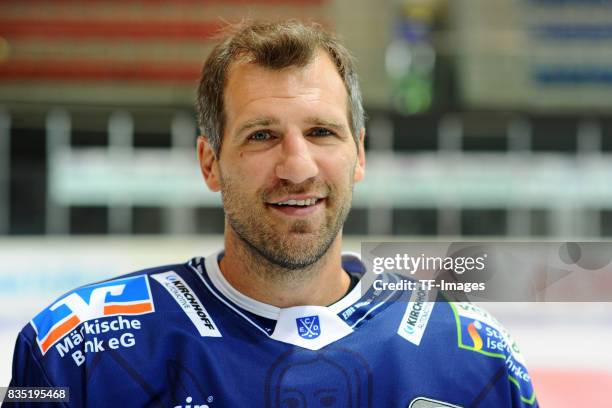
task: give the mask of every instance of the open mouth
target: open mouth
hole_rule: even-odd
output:
[[[301,200],[297,200],[291,199],[286,201],[275,203],[268,203],[267,206],[273,209],[286,215],[292,215],[297,216],[302,215],[306,215],[310,214],[315,211],[324,203],[325,199],[323,198],[311,198],[309,199]]]

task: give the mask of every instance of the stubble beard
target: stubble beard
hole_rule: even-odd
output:
[[[339,207],[331,212],[326,212],[322,224],[313,226],[310,220],[294,220],[289,227],[289,236],[279,231],[265,221],[269,218],[265,213],[269,210],[264,207],[265,197],[273,192],[265,193],[254,206],[249,205],[250,201],[231,178],[225,176],[221,178],[223,204],[226,218],[230,227],[242,243],[241,255],[247,257],[254,270],[275,280],[294,280],[298,278],[307,279],[306,272],[312,269],[326,254],[338,235],[350,211],[353,186],[352,181],[344,191],[336,191],[326,185],[327,196],[325,205],[338,203]],[[279,192],[295,194],[316,190],[312,180],[298,185],[290,185],[285,182],[274,190],[276,196],[280,196]]]

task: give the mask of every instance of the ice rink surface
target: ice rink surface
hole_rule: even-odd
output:
[[[171,263],[183,262],[194,256],[210,254],[222,245],[221,237],[201,238],[134,238],[38,239],[13,239],[0,241],[0,385],[7,385],[10,380],[12,352],[18,331],[38,311],[64,292],[77,286],[147,267]],[[506,327],[520,346],[535,385],[536,394],[542,407],[562,408],[567,407],[612,407],[612,303],[580,303],[487,303],[482,305]],[[346,243],[346,249],[358,252],[360,241],[352,240]]]

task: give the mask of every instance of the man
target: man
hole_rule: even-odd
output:
[[[181,264],[141,271],[72,291],[41,312],[20,333],[15,352],[12,386],[69,386],[70,405],[206,407],[468,407],[537,406],[529,377],[510,337],[489,314],[472,305],[427,302],[424,291],[402,294],[370,288],[359,282],[365,268],[356,256],[342,255],[342,227],[350,208],[353,185],[364,177],[364,117],[355,71],[347,50],[333,37],[315,26],[292,21],[277,23],[250,23],[232,27],[207,59],[199,88],[198,110],[201,133],[196,147],[204,180],[211,190],[221,192],[225,214],[225,248],[217,253]],[[488,349],[491,332],[499,339],[497,353]]]

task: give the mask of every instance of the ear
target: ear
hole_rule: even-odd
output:
[[[211,191],[216,192],[220,190],[219,175],[219,165],[215,153],[206,136],[200,135],[197,140],[197,153],[201,171],[207,185]]]
[[[365,128],[361,128],[360,133],[358,144],[358,162],[355,168],[354,177],[354,181],[357,182],[361,181],[365,176],[365,149],[364,145],[365,135]]]

